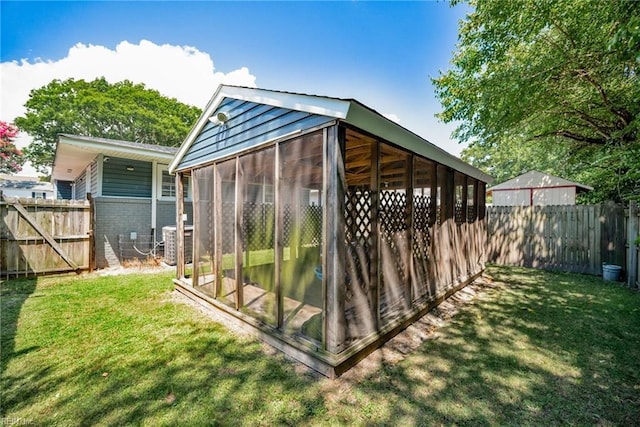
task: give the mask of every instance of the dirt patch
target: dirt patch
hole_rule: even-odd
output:
[[[153,262],[141,261],[133,262],[133,261],[121,266],[112,267],[96,270],[87,274],[101,276],[110,276],[132,274],[143,274],[162,273],[176,270],[176,266],[170,266],[161,262]]]

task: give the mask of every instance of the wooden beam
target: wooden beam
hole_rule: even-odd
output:
[[[96,267],[96,257],[95,236],[96,232],[95,215],[95,201],[90,193],[87,194],[87,199],[89,202],[89,224],[90,224],[88,233],[89,235],[89,272],[95,271]]]
[[[79,266],[74,262],[54,239],[29,213],[19,202],[18,199],[11,201],[6,198],[6,196],[2,196],[6,203],[12,205],[21,215],[43,238],[66,263],[75,270],[79,270]]]
[[[379,222],[379,152],[380,144],[377,142],[371,145],[371,175],[370,179],[371,201],[371,219],[372,223],[370,241],[371,239],[370,268],[370,288],[372,303],[372,309],[375,310],[375,330],[380,330],[381,325],[380,304],[380,277],[381,277],[379,256],[380,250],[380,240],[381,228]]]
[[[235,222],[234,229],[235,259],[236,299],[235,304],[238,311],[243,305],[243,218],[243,188],[244,186],[242,169],[239,157],[235,157],[235,164],[236,169],[235,178]]]
[[[179,280],[185,277],[185,258],[184,253],[185,249],[184,226],[183,218],[184,210],[184,188],[182,180],[182,173],[178,172],[175,177],[176,197],[176,252],[176,275]]]
[[[281,271],[283,256],[284,244],[283,246],[284,214],[283,197],[282,197],[284,182],[282,174],[283,165],[281,148],[281,144],[277,143],[275,146],[276,153],[275,154],[274,200],[275,219],[274,230],[275,243],[274,247],[275,269],[274,275],[276,302],[276,324],[278,329],[282,328],[284,324],[284,297],[281,282]]]
[[[346,333],[346,322],[344,309],[346,289],[345,277],[344,212],[344,190],[346,183],[344,172],[344,135],[337,125],[325,130],[324,150],[325,154],[324,217],[324,233],[323,278],[325,323],[323,344],[330,353],[336,354],[344,349]]]
[[[408,263],[404,266],[405,286],[405,301],[409,309],[411,307],[413,298],[412,293],[412,271],[414,271],[413,258],[413,222],[414,224],[413,217],[413,176],[415,157],[409,154],[406,158],[405,180],[406,188],[405,198],[406,196],[406,210],[405,214],[407,230],[406,246],[404,249],[408,257]]]
[[[222,181],[218,166],[218,163],[215,163],[213,173],[214,183],[213,187],[214,213],[214,259],[215,287],[215,298],[221,297],[223,276],[222,271],[222,223],[223,219],[222,206]]]
[[[200,244],[194,244],[192,247],[192,285],[195,287],[200,285],[200,263],[201,251]],[[197,196],[197,201],[198,205],[205,203],[200,198],[201,189],[200,188],[201,176],[204,172],[205,169],[201,168],[201,169],[192,171],[192,190],[195,199]],[[200,209],[194,206],[193,213],[193,220],[194,224],[198,224],[197,232],[199,233],[208,232],[208,227],[202,227],[202,222],[200,216]],[[195,232],[191,234],[194,236]]]

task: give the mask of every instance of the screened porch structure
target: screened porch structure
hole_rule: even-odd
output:
[[[452,293],[469,283],[484,270],[485,218],[484,194],[490,177],[356,101],[224,85],[219,87],[169,167],[176,175],[178,224],[183,224],[182,178],[192,177],[193,233],[179,226],[177,236],[178,256],[176,290],[218,311],[239,326],[250,329],[268,343],[330,377],[341,374]],[[193,257],[185,257],[186,239],[192,239]]]

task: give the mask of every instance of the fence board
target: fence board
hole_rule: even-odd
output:
[[[0,191],[0,265],[0,276],[29,275],[43,273],[85,270],[91,267],[91,225],[92,209],[89,201],[67,201],[3,197]]]
[[[602,274],[602,263],[621,265],[625,269],[627,264],[637,272],[637,267],[626,259],[638,258],[636,252],[630,253],[633,249],[630,235],[625,235],[625,212],[622,206],[609,203],[602,205],[597,205],[514,207],[488,207],[488,259],[492,262],[505,265],[514,265],[600,275]],[[637,207],[634,212],[637,219]]]

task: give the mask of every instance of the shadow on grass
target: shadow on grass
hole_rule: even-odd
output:
[[[13,359],[37,349],[37,346],[33,346],[22,349],[16,353],[15,348],[15,342],[18,326],[18,321],[22,309],[25,302],[36,289],[36,279],[16,279],[10,280],[0,281],[0,381],[5,377],[5,373],[10,362]],[[9,404],[5,401],[5,392],[0,392],[0,417],[5,418]]]
[[[36,347],[28,347],[15,353],[15,341],[18,325],[18,320],[25,301],[32,295],[36,288],[36,278],[30,279],[17,279],[0,281],[0,319],[1,331],[0,346],[1,350],[0,359],[0,378],[2,378],[9,363],[12,359],[36,349]],[[5,402],[0,402],[0,414],[4,415]]]
[[[304,423],[325,410],[324,397],[312,392],[316,376],[299,376],[282,357],[267,357],[257,342],[236,337],[189,307],[149,296],[149,291],[143,288],[137,298],[128,289],[141,283],[123,284],[128,287],[126,295],[115,286],[96,283],[86,287],[61,285],[48,290],[46,311],[52,325],[40,325],[27,340],[44,342],[42,351],[24,355],[19,366],[15,365],[2,380],[5,416],[46,424],[57,423],[68,425],[122,425],[146,423],[154,425],[263,424],[287,425]],[[94,294],[79,295],[91,287],[95,289]],[[47,329],[59,329],[59,334],[52,333]]]
[[[488,271],[494,282],[484,299],[463,310],[442,332],[441,337],[426,344],[415,354],[397,365],[386,365],[381,374],[370,377],[356,387],[357,394],[364,396],[360,404],[377,403],[384,406],[372,410],[371,421],[384,424],[403,422],[425,424],[435,423],[481,425],[493,424],[536,425],[574,424],[637,425],[640,418],[640,295],[619,286],[604,283],[598,278],[525,269],[494,268]]]
[[[127,424],[170,425],[435,425],[542,425],[567,424],[637,425],[640,412],[640,294],[586,276],[559,274],[526,269],[491,267],[492,284],[480,298],[467,306],[431,339],[400,363],[387,362],[380,371],[346,384],[344,379],[334,382],[311,375],[296,374],[293,365],[280,356],[266,356],[259,343],[237,337],[188,306],[167,299],[170,279],[121,278],[80,285],[64,284],[43,290],[47,297],[30,304],[30,311],[40,315],[29,328],[19,327],[20,341],[26,350],[15,353],[9,370],[2,375],[3,410],[8,416],[34,419],[35,423],[73,425],[122,425]],[[3,321],[3,365],[5,336]]]

